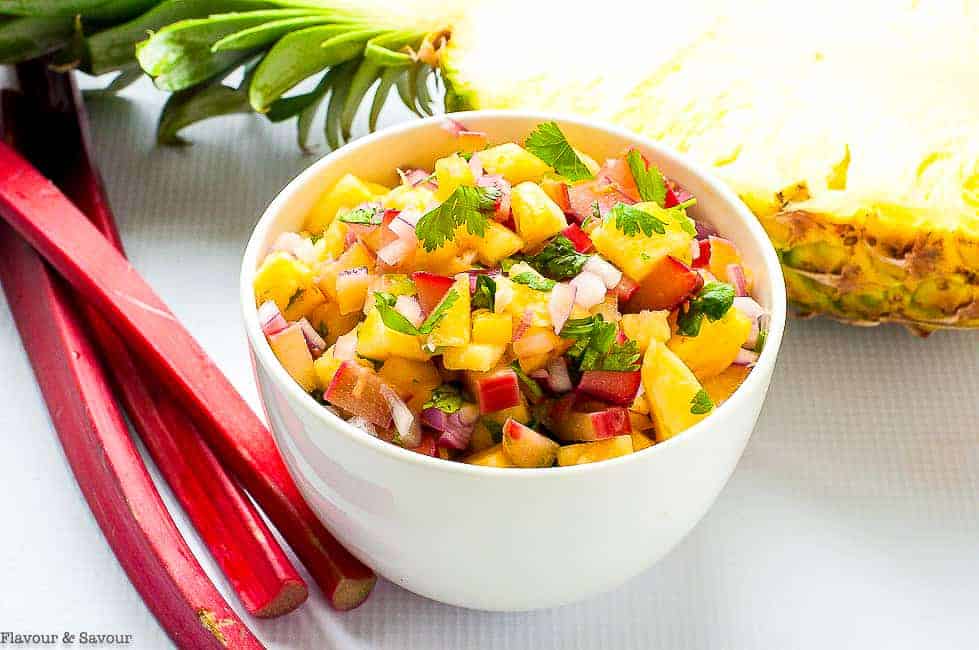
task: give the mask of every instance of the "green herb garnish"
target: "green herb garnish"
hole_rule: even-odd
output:
[[[540,124],[530,133],[525,142],[525,148],[535,156],[549,165],[560,175],[572,182],[591,179],[592,175],[584,163],[571,146],[557,124],[553,121]]]
[[[299,288],[292,294],[288,300],[284,311],[289,309],[300,300],[301,300],[305,293],[305,289]]]
[[[494,209],[501,193],[497,188],[483,187],[460,186],[438,207],[427,213],[416,224],[416,234],[426,251],[430,252],[444,245],[446,241],[453,239],[456,227],[464,225],[470,234],[481,237],[485,234],[487,219],[485,212]]]
[[[721,319],[733,305],[735,291],[732,285],[720,282],[708,282],[694,298],[690,300],[685,310],[680,313],[677,319],[678,333],[684,336],[694,337],[699,335],[702,322],[705,316],[713,322]]]
[[[450,289],[439,304],[419,327],[415,327],[411,322],[395,309],[396,297],[388,292],[375,292],[375,305],[385,326],[400,333],[414,336],[430,334],[434,330],[450,308],[459,299],[459,293],[454,289]]]
[[[511,363],[511,367],[517,376],[519,382],[532,401],[537,401],[543,397],[543,391],[538,383],[524,372],[516,360]]]
[[[608,214],[608,218],[613,221],[615,227],[628,236],[636,236],[641,231],[645,236],[649,237],[656,233],[662,235],[666,233],[666,223],[648,212],[639,208],[622,203],[616,203]]]
[[[535,272],[525,271],[510,277],[510,280],[516,283],[525,285],[537,291],[548,292],[552,290],[557,283],[552,280],[541,276]]]
[[[632,340],[621,343],[616,342],[618,331],[616,323],[605,321],[601,314],[597,314],[589,317],[568,320],[560,333],[561,337],[576,340],[573,346],[567,351],[567,355],[577,362],[579,370],[633,371],[638,370],[640,354],[637,342]]]
[[[475,291],[471,300],[472,309],[486,309],[494,312],[495,304],[496,282],[489,274],[478,274],[476,277]]]
[[[578,275],[590,256],[578,253],[570,239],[563,235],[557,235],[548,244],[535,255],[527,257],[525,261],[543,275],[554,280],[564,280]]]
[[[352,224],[372,225],[373,226],[382,224],[383,211],[373,208],[357,208],[342,215],[338,218],[342,222]]]
[[[461,408],[463,401],[461,394],[455,387],[447,384],[442,384],[434,389],[430,398],[425,403],[422,408],[436,408],[447,414],[451,414],[456,412]]]
[[[498,443],[502,442],[503,434],[503,425],[496,421],[486,418],[482,418],[481,421],[483,425],[489,432],[494,443]]]
[[[691,399],[691,404],[690,413],[696,415],[700,415],[708,413],[715,407],[707,391],[702,389]]]
[[[654,202],[662,208],[665,204],[667,189],[665,180],[657,168],[653,166],[648,166],[641,153],[637,149],[632,149],[626,154],[626,159],[635,182],[640,198],[644,201]]]

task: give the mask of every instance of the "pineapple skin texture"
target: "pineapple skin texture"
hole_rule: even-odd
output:
[[[504,88],[479,78],[481,68],[472,64],[471,57],[484,58],[479,22],[487,17],[478,11],[458,20],[441,60],[446,111],[515,108],[581,113],[605,119],[677,148],[716,171],[740,195],[765,228],[782,262],[788,296],[803,317],[823,315],[861,326],[898,322],[923,335],[943,328],[979,329],[979,114],[977,85],[962,86],[979,73],[979,13],[956,9],[956,3],[906,6],[874,0],[858,7],[867,19],[842,18],[853,8],[841,0],[821,8],[826,17],[800,33],[791,15],[752,14],[751,6],[764,10],[764,2],[738,3],[735,16],[719,2],[693,2],[731,23],[703,21],[703,30],[678,45],[656,66],[637,73],[620,95],[622,76],[610,82],[598,73],[575,86],[566,83],[542,84],[536,68]],[[747,64],[732,45],[740,30],[755,37],[753,49],[774,60],[771,71]],[[697,83],[708,64],[725,83]],[[894,69],[883,75],[865,95],[861,89],[867,78]],[[850,51],[845,39],[854,44],[873,42],[876,47]],[[601,103],[590,99],[606,87],[612,90]],[[713,27],[721,24],[734,35],[717,37]],[[824,89],[824,107],[810,99]],[[859,39],[845,29],[862,29]]]

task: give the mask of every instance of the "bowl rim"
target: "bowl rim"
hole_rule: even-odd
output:
[[[777,253],[761,225],[745,204],[724,182],[705,167],[670,148],[626,129],[601,121],[563,113],[513,110],[478,110],[437,115],[394,125],[358,139],[326,154],[304,169],[281,190],[267,207],[253,229],[244,252],[240,272],[240,298],[247,340],[258,362],[268,373],[279,389],[285,391],[326,428],[346,436],[354,442],[398,462],[411,463],[431,470],[475,476],[530,480],[585,473],[607,472],[629,463],[638,463],[705,435],[736,411],[747,407],[747,398],[774,369],[785,327],[787,304],[783,275]],[[751,237],[761,245],[762,262],[767,271],[772,299],[768,337],[754,369],[729,399],[716,408],[708,417],[673,437],[634,453],[595,463],[541,468],[505,468],[474,465],[427,456],[379,439],[352,425],[327,409],[299,386],[276,359],[259,326],[252,285],[260,254],[260,242],[278,219],[283,208],[293,196],[323,169],[353,149],[369,147],[380,141],[397,138],[409,131],[443,125],[448,117],[464,121],[468,118],[513,119],[574,125],[585,130],[596,130],[619,137],[651,152],[654,157],[684,168],[710,186],[746,226]],[[258,392],[264,406],[265,398]]]

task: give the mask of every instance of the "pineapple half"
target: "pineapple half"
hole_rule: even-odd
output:
[[[429,110],[427,74],[437,69],[446,86],[445,109],[522,108],[582,114],[613,122],[670,145],[716,170],[746,202],[767,230],[782,260],[790,298],[806,313],[821,313],[859,324],[899,321],[924,334],[936,328],[979,328],[979,0],[825,0],[817,4],[795,0],[687,0],[683,2],[612,0],[590,5],[519,0],[376,0],[338,5],[318,0],[74,0],[63,11],[39,0],[0,0],[0,11],[26,16],[0,23],[0,59],[14,60],[56,50],[56,60],[96,73],[120,70],[115,87],[132,79],[136,60],[161,88],[174,92],[161,117],[160,141],[176,142],[179,129],[204,117],[255,109],[275,121],[296,117],[303,145],[321,103],[326,103],[325,134],[332,147],[349,137],[355,113],[373,87],[370,128],[392,89],[414,110]],[[222,83],[231,71],[244,66],[245,75],[235,86]],[[104,6],[133,9],[113,24]],[[319,79],[313,88],[295,89],[304,79]]]

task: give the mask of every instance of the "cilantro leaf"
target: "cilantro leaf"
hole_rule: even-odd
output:
[[[443,245],[454,237],[455,229],[459,226],[465,225],[468,232],[473,235],[483,237],[488,217],[483,213],[494,209],[501,193],[495,187],[481,187],[459,186],[453,192],[441,205],[426,214],[416,223],[416,234],[427,252],[431,252]]]
[[[494,443],[501,443],[503,436],[503,424],[485,417],[480,420],[485,428],[489,431]]]
[[[496,282],[489,274],[480,274],[476,276],[475,290],[471,304],[473,309],[486,309],[494,312],[495,304]]]
[[[527,257],[525,261],[543,275],[555,280],[564,280],[578,275],[590,256],[578,253],[570,239],[563,235],[557,235],[548,244],[535,255]]]
[[[664,177],[655,166],[648,166],[641,153],[637,149],[632,149],[626,154],[626,159],[635,182],[639,195],[643,201],[655,202],[659,206],[664,207],[667,189]]]
[[[454,386],[443,384],[434,389],[430,398],[423,405],[422,409],[436,408],[447,414],[451,414],[456,412],[461,408],[463,401],[461,394]]]
[[[526,285],[535,290],[539,291],[548,292],[552,290],[556,283],[552,280],[541,276],[534,272],[526,271],[510,277],[510,280],[516,283]]]
[[[459,298],[458,292],[453,288],[445,296],[439,305],[433,310],[419,328],[414,325],[394,307],[396,300],[395,296],[386,292],[375,292],[375,306],[379,313],[382,321],[386,327],[403,334],[414,336],[430,334],[434,330],[450,308]]]
[[[608,214],[608,218],[613,220],[615,227],[628,236],[636,236],[641,230],[648,238],[655,233],[662,235],[666,233],[666,224],[655,216],[639,208],[622,203],[616,203]]]
[[[571,146],[557,124],[553,121],[540,124],[530,133],[525,142],[525,148],[535,156],[549,165],[560,175],[572,182],[591,179],[592,175],[584,163]]]
[[[712,322],[721,319],[733,305],[735,291],[732,285],[725,283],[713,281],[706,284],[694,298],[690,300],[685,310],[680,313],[677,319],[678,333],[684,336],[694,337],[699,335],[702,322],[705,316]]]
[[[691,399],[691,404],[690,413],[696,415],[700,415],[708,413],[715,407],[709,395],[706,390],[702,389]]]
[[[535,402],[543,397],[543,391],[539,384],[525,373],[520,366],[518,361],[511,362],[511,367],[517,376],[519,382],[530,399]]]
[[[618,329],[616,323],[605,321],[601,314],[588,317],[568,320],[560,333],[560,337],[575,339],[575,343],[567,350],[567,355],[577,362],[579,370],[636,371],[639,367],[640,352],[636,341],[628,340],[622,344],[617,342]]]
[[[372,208],[357,208],[346,213],[340,216],[339,220],[344,223],[370,225],[380,225],[382,222],[383,211]]]
[[[505,273],[509,273],[510,269],[516,264],[521,261],[521,257],[520,255],[512,257],[508,257],[501,260],[499,264],[501,269]]]

